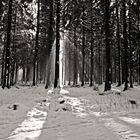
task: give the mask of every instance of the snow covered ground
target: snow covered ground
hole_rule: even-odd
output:
[[[113,90],[110,92],[103,94],[99,94],[103,92],[103,86],[99,87],[99,91],[96,91],[89,87],[71,88],[66,88],[70,94],[58,94],[59,90],[60,89],[56,89],[54,93],[48,94],[43,85],[39,85],[38,87],[29,87],[21,86],[13,87],[9,90],[10,89],[0,89],[0,140],[61,140],[140,140],[140,86],[135,86],[134,89],[130,89],[126,92],[116,93],[116,91],[122,91],[124,87],[119,87],[118,90]],[[114,85],[113,89],[117,89]]]

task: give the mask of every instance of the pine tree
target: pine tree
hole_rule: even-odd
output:
[[[90,8],[91,12],[90,13],[90,21],[91,19],[90,25],[91,23],[90,28],[90,35],[91,33],[90,41],[91,39],[90,44],[90,54],[91,52],[90,61],[90,86],[93,86],[93,64],[94,66],[93,61],[93,54],[94,56],[93,47],[93,1],[91,0],[91,1],[90,5],[91,3]]]
[[[52,36],[54,36],[53,27],[54,23],[53,14],[54,9],[53,11],[53,2],[54,4],[53,0],[49,0],[49,5],[50,9],[49,16],[49,22],[48,37],[48,49],[47,56],[47,60],[49,60],[50,56],[51,49],[54,41],[54,37]],[[47,77],[47,79],[45,87],[47,89],[50,83],[49,79],[50,81],[50,70],[48,67],[48,72],[49,70]],[[50,67],[50,64],[47,66]]]
[[[105,2],[105,38],[106,52],[106,76],[105,85],[105,89],[103,90],[107,91],[111,89],[111,69],[110,58],[111,60],[110,55],[110,39],[109,41],[110,33],[109,25],[110,19],[110,9],[109,11],[110,6],[110,2],[111,1],[107,0]]]
[[[116,32],[117,36],[116,34],[117,38],[117,42],[118,56],[118,86],[121,86],[121,65],[120,60],[121,62],[120,57],[120,50],[121,52],[120,45],[120,29],[119,20],[120,22],[119,17],[119,5],[118,0],[116,0],[116,15],[117,21],[116,19],[117,25],[117,31]]]
[[[132,21],[131,17],[131,13],[132,15],[131,10],[131,0],[129,0],[129,48],[130,46],[129,52],[130,56],[129,57],[129,62],[130,76],[130,88],[133,88],[133,62],[132,58],[133,60],[132,55],[132,46],[131,33],[131,25],[132,27],[131,23],[132,25],[131,19]]]
[[[35,48],[34,57],[34,61],[33,76],[33,84],[31,85],[35,86],[37,84],[38,78],[38,56],[39,42],[39,34],[40,20],[40,0],[38,0],[38,7],[37,20],[37,24],[36,37]]]
[[[10,76],[10,51],[11,37],[11,28],[12,16],[12,12],[13,0],[9,0],[8,16],[7,25],[7,35],[6,40],[7,38],[6,43],[6,51],[5,56],[6,54],[5,59],[5,68],[4,75],[3,79],[2,88],[5,88],[5,86],[8,88],[10,88],[10,82],[9,84]]]
[[[124,67],[125,75],[125,80],[124,78],[125,82],[124,91],[128,89],[128,46],[127,33],[127,29],[126,14],[126,0],[124,0],[122,4],[123,12],[123,43],[125,51],[125,57],[124,55],[125,59],[125,69]]]
[[[85,14],[85,10],[84,5],[83,3],[82,11],[83,15],[82,16],[82,82],[81,86],[84,86],[85,76],[85,72],[84,74],[85,70],[85,29],[84,24]]]
[[[5,60],[5,56],[6,42],[6,36],[4,39],[3,51],[2,56],[2,63],[1,76],[1,84],[3,84],[4,72]]]
[[[16,41],[15,43],[16,30],[17,18],[17,8],[16,6],[14,10],[13,8],[13,13],[14,17],[13,22],[13,37],[11,51],[11,68],[10,73],[11,71],[10,82],[10,86],[13,86],[14,84],[15,70],[15,65],[16,59],[15,61],[16,57],[15,59],[16,53],[16,43],[15,45]]]
[[[54,87],[55,89],[58,85],[59,77],[59,57],[60,43],[60,16],[61,8],[60,10],[61,2],[60,0],[56,0],[56,8],[57,6],[56,13],[56,49],[55,64],[55,76],[54,83]]]

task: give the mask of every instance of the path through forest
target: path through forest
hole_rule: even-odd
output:
[[[0,139],[5,140],[42,140],[48,139],[51,140],[101,140],[140,140],[140,119],[139,104],[140,94],[139,96],[140,87],[135,87],[135,89],[129,91],[124,93],[119,94],[115,94],[99,95],[99,93],[88,87],[84,88],[68,88],[70,95],[50,94],[48,95],[46,91],[41,87],[29,88],[31,87],[19,87],[19,89],[13,88],[11,93],[7,91],[2,91],[0,102],[0,112],[4,111],[0,118]],[[13,104],[17,104],[17,110],[13,110]],[[136,104],[133,104],[129,101],[136,101]]]

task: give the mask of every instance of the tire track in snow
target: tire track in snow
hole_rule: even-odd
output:
[[[7,139],[8,140],[28,140],[26,139],[31,140],[36,140],[41,134],[43,126],[47,118],[47,112],[39,110],[38,107],[34,107],[32,110],[27,113],[27,119],[24,120],[11,134]],[[47,108],[49,105],[49,103],[46,103]]]
[[[120,140],[140,140],[140,135],[139,135],[133,131],[127,126],[117,122],[112,118],[110,117],[108,113],[104,112],[96,112],[90,111],[89,106],[86,108],[84,103],[79,100],[78,98],[70,97],[65,96],[64,98],[65,98],[67,103],[68,103],[72,106],[73,114],[74,114],[79,117],[84,118],[88,117],[89,115],[93,115],[97,117],[97,119],[98,117],[100,122],[104,122],[103,123],[106,127],[110,129],[119,136],[120,136]],[[118,118],[124,121],[126,121],[130,123],[137,124],[137,125],[140,124],[140,119],[135,119],[124,117],[120,117]],[[88,102],[86,99],[85,102]],[[97,107],[96,104],[95,107]],[[92,108],[94,107],[92,106],[91,106]]]

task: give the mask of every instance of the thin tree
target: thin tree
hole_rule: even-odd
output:
[[[84,86],[85,76],[85,72],[84,74],[85,68],[85,34],[84,21],[84,16],[85,12],[84,14],[85,10],[84,6],[83,4],[83,8],[82,11],[83,9],[82,22],[83,22],[82,25],[82,82],[81,86]]]
[[[110,19],[110,9],[109,11],[110,7],[110,0],[105,0],[105,38],[106,52],[106,74],[105,87],[104,91],[107,91],[111,89],[111,71],[110,56],[110,39],[109,41],[110,33],[109,25]]]
[[[77,33],[78,19],[75,19],[76,15],[76,5],[75,7],[76,3],[77,2],[72,3],[74,4],[73,11],[73,16],[74,20],[73,25],[73,32],[74,46],[74,60],[73,64],[74,62],[73,67],[74,67],[73,70],[73,74],[74,72],[73,77],[73,85],[76,85],[77,83],[77,78],[78,72],[77,61],[78,57],[77,52]]]
[[[131,34],[131,25],[132,27],[131,23],[132,25],[131,20],[131,13],[132,15],[131,10],[131,0],[129,0],[129,56],[130,54],[129,58],[129,62],[130,76],[130,88],[133,88],[133,62],[132,58],[133,60],[132,55],[132,47]]]
[[[6,50],[5,55],[5,66],[4,75],[3,79],[2,88],[5,88],[5,86],[8,88],[10,88],[10,82],[9,84],[10,78],[10,51],[11,37],[11,28],[12,16],[12,12],[13,0],[9,0],[8,16],[7,25],[7,35],[6,40],[7,38],[6,45],[5,52]]]
[[[33,75],[33,84],[31,85],[35,86],[37,83],[37,72],[38,74],[37,70],[38,64],[37,66],[38,60],[38,51],[39,47],[38,49],[39,45],[39,34],[40,20],[40,0],[38,0],[38,4],[37,2],[38,6],[37,19],[37,25],[36,36],[35,49],[34,56],[34,60]]]
[[[6,44],[5,46],[6,40],[6,38],[4,38],[3,52],[2,55],[2,63],[1,76],[1,84],[3,84],[4,71],[5,65],[5,52],[6,46],[5,48]]]
[[[0,2],[0,20],[1,22],[2,10],[2,0]]]
[[[56,0],[56,9],[57,7],[56,12],[56,52],[55,56],[56,54],[55,59],[55,76],[54,83],[54,87],[55,89],[58,85],[59,75],[59,57],[60,43],[60,14],[61,8],[60,10],[61,1],[60,0]]]
[[[99,41],[98,44],[98,49],[99,57],[98,55],[99,59],[99,64],[98,67],[99,65],[98,71],[99,69],[98,73],[99,71],[98,78],[98,84],[101,85],[101,45]]]
[[[77,39],[76,41],[77,37],[77,34],[76,36],[77,29],[75,21],[76,22],[75,20],[74,23],[74,63],[73,67],[74,65],[73,71],[74,69],[73,80],[73,85],[76,85],[77,83]]]
[[[16,32],[16,27],[17,13],[17,7],[15,7],[14,15],[14,19],[13,23],[14,21],[13,25],[14,23],[13,28],[13,42],[12,40],[13,44],[11,50],[11,73],[10,82],[10,86],[13,86],[14,84],[15,69],[15,64],[16,60],[15,62],[16,52],[15,40]]]
[[[91,1],[90,5],[91,3],[90,8],[91,11],[90,16],[90,21],[91,19],[90,26],[90,32],[91,36],[90,41],[91,45],[90,43],[90,54],[91,52],[90,61],[90,86],[93,86],[93,54],[94,56],[93,49],[93,14],[92,16],[93,12],[93,1],[91,0]]]
[[[139,77],[138,82],[140,85],[140,37],[138,40],[138,48],[139,46],[138,53],[139,51],[138,60],[138,73]],[[138,25],[137,24],[138,27],[138,33],[140,30],[140,22],[137,23]],[[140,14],[138,12],[138,20],[140,21]],[[138,7],[140,7],[140,3],[139,2]],[[139,10],[140,10],[140,9],[139,8]]]
[[[120,52],[120,29],[119,20],[120,22],[119,17],[119,5],[118,0],[116,0],[116,14],[117,22],[116,20],[117,24],[117,28],[116,35],[117,33],[116,37],[117,35],[117,41],[118,55],[118,85],[116,86],[121,86],[121,65],[120,60],[121,62],[120,57],[121,57]]]
[[[124,60],[125,58],[125,63],[124,67],[125,65],[124,69],[125,73],[125,77],[124,80],[125,80],[124,83],[125,81],[124,91],[128,89],[128,46],[127,33],[127,29],[126,14],[126,0],[123,0],[122,4],[123,12],[123,42],[125,53]]]
[[[49,16],[49,22],[48,37],[48,48],[49,46],[47,54],[48,61],[50,57],[50,55],[51,50],[53,43],[54,39],[53,38],[53,20],[54,22],[53,17],[53,0],[49,0],[49,5],[50,9]],[[48,67],[48,72],[47,79],[45,87],[47,89],[50,83],[49,79],[50,81],[50,70]],[[49,65],[50,67],[50,64]]]

